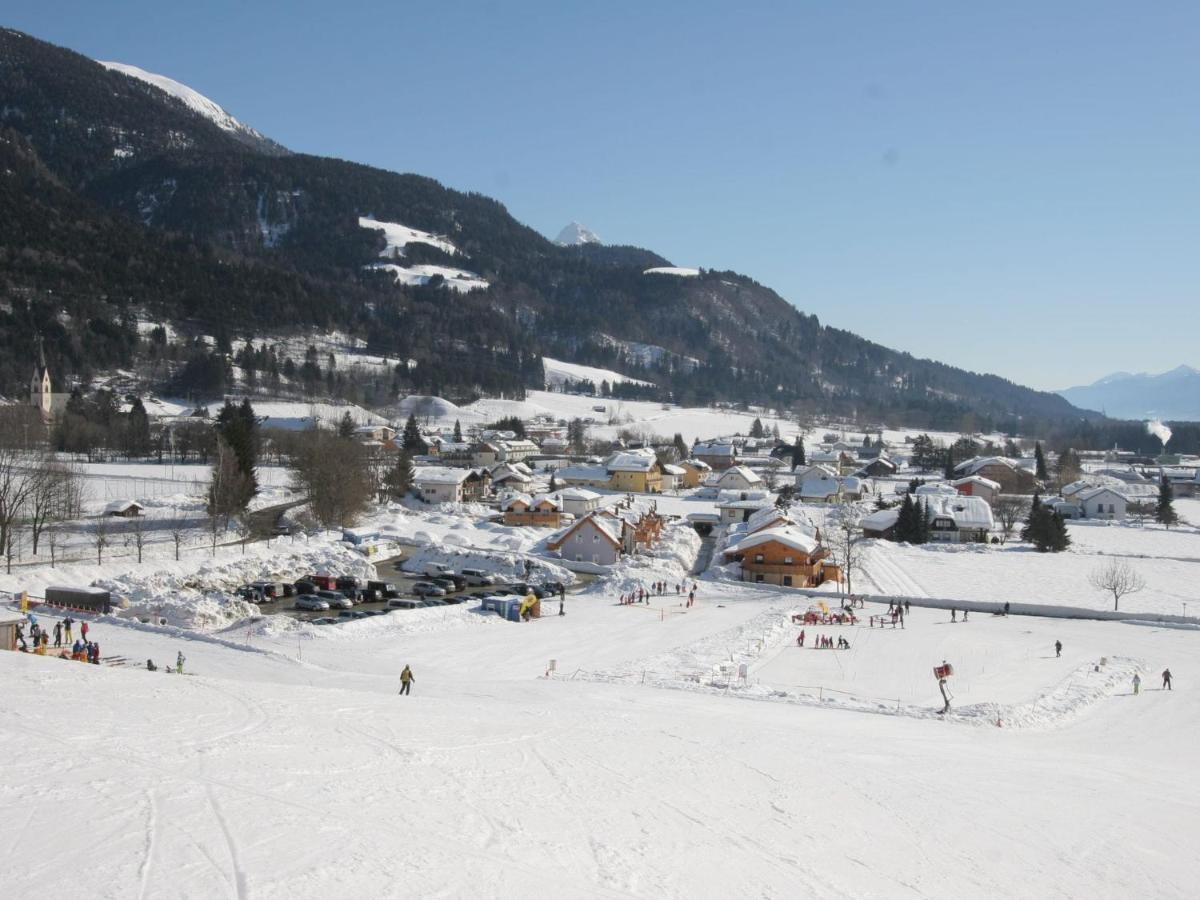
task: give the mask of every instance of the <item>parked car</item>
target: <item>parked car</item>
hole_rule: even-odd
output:
[[[446,590],[433,582],[415,582],[412,588],[413,594],[419,597],[441,597],[446,595]]]
[[[329,590],[334,589],[336,580],[334,576],[325,574],[314,574],[305,576],[304,581],[310,582],[319,589]]]
[[[429,579],[434,584],[444,589],[447,594],[452,593],[458,590],[457,586],[453,580],[445,576],[437,576]]]
[[[360,581],[356,576],[338,576],[335,580],[335,589],[339,590],[358,589],[361,585]]]
[[[465,603],[468,599],[465,595],[459,594],[452,595],[442,598],[442,602],[448,605],[455,605]]]
[[[278,599],[284,596],[284,587],[282,583],[266,581],[259,581],[251,584],[250,587],[257,589],[261,592],[264,597],[272,599]]]
[[[468,585],[468,581],[463,575],[452,572],[449,572],[440,577],[448,579],[454,583],[456,590],[464,590]]]
[[[310,594],[296,596],[294,603],[294,608],[298,610],[307,611],[325,611],[330,609],[330,605],[327,601],[316,595]]]
[[[316,583],[306,578],[302,578],[293,583],[294,592],[297,594],[309,594],[314,593],[320,589]]]
[[[460,573],[468,585],[475,586],[490,586],[496,583],[494,578],[479,569],[469,568],[463,568]]]
[[[384,599],[389,599],[401,596],[401,592],[397,586],[390,582],[372,580],[367,582],[367,588],[379,591],[381,595]]]
[[[428,576],[446,575],[449,571],[449,567],[443,563],[431,562],[426,561],[419,568],[419,573]]]
[[[315,596],[328,603],[328,608],[341,609],[350,609],[354,606],[353,601],[348,598],[341,592],[328,590],[319,590]]]
[[[388,601],[389,609],[409,610],[421,608],[425,605],[419,600],[407,598],[393,598]]]
[[[330,617],[322,617],[311,620],[311,623],[317,625],[326,625],[337,624],[340,620]]]
[[[262,602],[266,599],[260,590],[255,587],[250,585],[246,585],[238,588],[234,593],[238,598],[248,602],[257,604]]]
[[[358,589],[357,594],[357,602],[378,602],[384,599],[383,592],[375,588],[367,587]]]
[[[429,608],[446,606],[449,602],[447,598],[433,597],[427,597],[420,598],[419,602],[424,606]]]

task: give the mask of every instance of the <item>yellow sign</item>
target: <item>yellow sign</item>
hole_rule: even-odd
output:
[[[28,613],[28,594],[24,590],[21,594],[20,608],[22,613]]]

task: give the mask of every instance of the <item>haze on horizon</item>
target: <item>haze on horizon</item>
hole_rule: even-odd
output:
[[[221,1],[201,7],[128,2],[117,8],[50,0],[7,13],[5,24],[99,59],[117,60],[174,78],[209,96],[238,118],[292,149],[417,173],[498,198],[520,219],[552,238],[574,219],[613,242],[645,246],[680,264],[735,270],[751,276],[825,322],[909,352],[1048,390],[1083,385],[1116,371],[1156,373],[1199,361],[1189,327],[1199,273],[1200,59],[1194,51],[1200,7],[1176,1],[1140,10],[1113,2],[944,7],[879,2],[842,9],[824,5],[608,4],[601,10],[534,2],[515,12],[494,2],[407,9],[378,3],[290,4],[288,13]]]

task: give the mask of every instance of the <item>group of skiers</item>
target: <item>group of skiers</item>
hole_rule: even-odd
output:
[[[839,635],[835,643],[833,636],[819,635],[814,638],[812,649],[850,649],[850,642],[843,636]],[[806,632],[802,629],[797,638],[797,646],[801,648],[805,647],[806,636]]]
[[[619,605],[629,605],[643,603],[649,603],[649,598],[653,596],[663,596],[669,594],[673,586],[675,595],[682,597],[686,591],[687,598],[686,606],[690,607],[694,605],[698,585],[694,582],[690,588],[684,583],[677,583],[672,586],[667,581],[657,581],[652,583],[649,590],[641,586],[627,594],[620,594]]]
[[[184,665],[186,659],[182,651],[178,651],[175,665],[173,668],[169,665],[162,670],[168,673],[175,672],[178,674],[184,674]],[[152,672],[159,671],[160,667],[155,664],[152,659],[147,659],[147,670]]]
[[[23,623],[18,624],[16,630],[16,641],[21,652],[32,652],[38,655],[45,655],[50,651],[51,633],[53,634],[53,648],[60,650],[59,657],[99,665],[101,656],[98,642],[88,640],[89,623],[85,621],[80,623],[80,638],[74,638],[73,630],[76,620],[68,616],[56,622],[52,631],[42,626],[36,614],[28,613],[26,617],[29,625],[29,633],[27,639]]]
[[[1165,668],[1161,675],[1162,681],[1162,690],[1173,691],[1172,684],[1173,677],[1169,668]],[[1134,695],[1140,695],[1141,679],[1140,673],[1135,672],[1132,681]]]

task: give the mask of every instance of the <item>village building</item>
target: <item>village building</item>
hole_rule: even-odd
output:
[[[720,524],[725,525],[747,522],[757,512],[773,505],[769,500],[762,497],[754,498],[747,498],[743,495],[741,499],[729,499],[717,502],[715,505],[720,517]]]
[[[0,651],[14,651],[18,650],[17,629],[26,623],[26,616],[11,610],[0,609]]]
[[[104,510],[104,516],[127,518],[136,518],[142,515],[144,511],[144,507],[140,504],[131,500],[115,500],[108,503]]]
[[[501,505],[505,526],[517,526],[560,527],[562,518],[562,511],[560,503],[554,495],[544,494],[533,497],[527,494],[519,494],[510,498]]]
[[[677,464],[684,470],[682,488],[694,488],[700,486],[712,473],[711,466],[701,460],[690,458]]]
[[[606,462],[605,467],[610,476],[609,487],[615,490],[636,493],[663,493],[663,470],[653,450],[645,448],[638,450],[621,451],[615,454]]]
[[[397,432],[393,427],[385,425],[364,425],[355,427],[353,434],[355,439],[365,443],[372,442],[383,444],[394,440]]]
[[[692,449],[692,458],[703,462],[714,470],[724,470],[734,465],[737,460],[736,447],[731,443],[717,443],[696,443]]]
[[[71,393],[54,392],[49,369],[45,360],[43,345],[39,337],[37,344],[37,358],[30,381],[30,405],[38,411],[44,424],[48,425],[65,412]]]
[[[983,499],[991,506],[1001,492],[1001,485],[996,481],[977,475],[972,475],[949,482],[958,493],[964,496],[975,496]]]
[[[957,464],[954,469],[955,478],[964,478],[975,474],[1000,485],[1000,492],[1012,494],[1030,494],[1038,489],[1038,482],[1033,473],[1019,461],[1006,457],[993,456],[989,457],[975,457]]]
[[[426,503],[452,503],[476,501],[486,495],[489,479],[488,473],[473,469],[441,466],[421,466],[414,469],[413,488],[417,496]]]
[[[856,474],[860,477],[872,477],[876,478],[893,476],[898,470],[898,466],[890,457],[883,455],[879,455],[868,463],[862,466]]]
[[[533,473],[524,463],[503,463],[490,470],[491,487],[495,491],[529,492],[533,485]]]
[[[895,508],[873,511],[861,519],[860,524],[864,537],[868,538],[891,539],[899,516],[899,509]]]
[[[714,473],[706,482],[706,487],[714,487],[718,490],[746,491],[760,489],[763,484],[763,480],[757,473],[743,465],[735,465],[718,473]]]
[[[740,563],[740,580],[789,587],[815,587],[831,577],[837,578],[836,568],[824,564],[829,552],[822,547],[817,536],[794,525],[784,525],[777,527],[764,529],[744,537],[723,551],[726,563]]]
[[[835,473],[822,466],[810,466],[796,474],[795,482],[796,496],[804,502],[817,503],[832,503],[839,502],[842,497],[843,490],[841,482]]]
[[[591,513],[580,519],[559,535],[547,542],[548,549],[557,552],[562,559],[578,562],[588,562],[596,565],[611,566],[619,560],[623,552],[622,530],[624,522],[617,518]]]
[[[555,473],[556,479],[564,484],[577,487],[594,488],[610,488],[611,477],[606,467],[599,465],[575,465],[559,468]]]
[[[1082,518],[1116,521],[1124,521],[1127,514],[1128,498],[1123,494],[1109,487],[1098,486],[1085,489],[1074,494],[1073,501],[1079,506]]]
[[[577,517],[581,517],[600,508],[602,500],[602,495],[583,488],[568,488],[557,493],[563,512]]]
[[[687,472],[683,467],[675,464],[662,464],[663,475],[662,480],[664,492],[675,492],[683,487]]]
[[[980,497],[956,495],[930,494],[925,496],[924,501],[928,505],[929,525],[929,539],[934,542],[953,543],[982,542],[987,540],[988,534],[995,526],[991,506]]]

